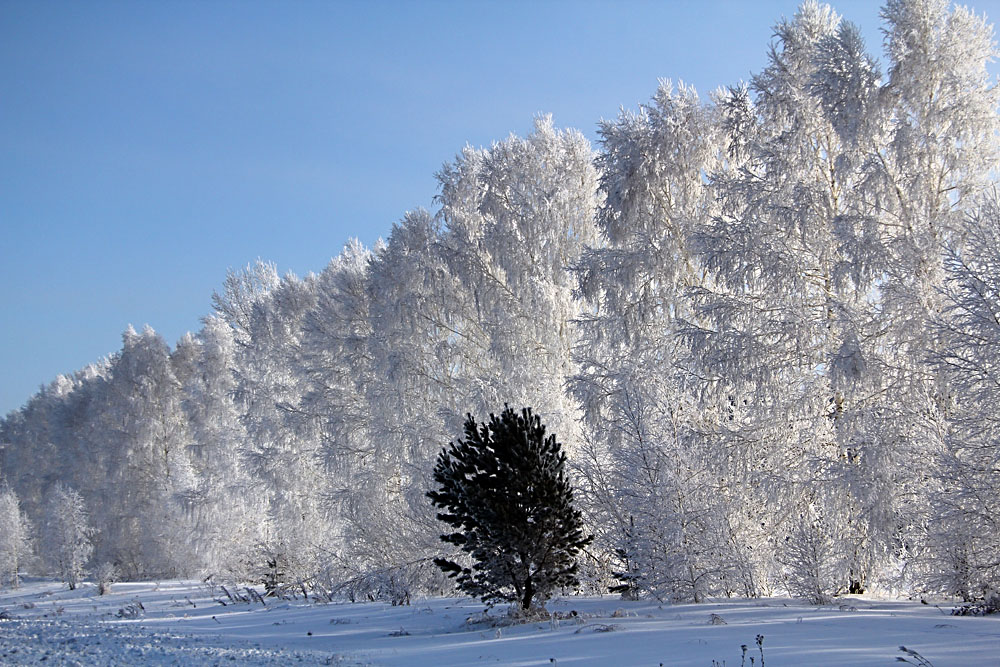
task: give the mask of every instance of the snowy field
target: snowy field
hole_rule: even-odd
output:
[[[220,587],[194,582],[118,583],[110,595],[98,596],[95,586],[86,583],[74,592],[52,581],[27,581],[19,591],[0,591],[0,664],[67,664],[71,665],[202,664],[466,665],[471,664],[531,665],[654,665],[728,666],[761,664],[755,637],[762,634],[765,665],[886,665],[896,662],[901,644],[915,650],[936,667],[955,665],[1000,665],[1000,618],[956,617],[947,614],[951,607],[850,598],[835,606],[814,607],[789,598],[664,606],[647,602],[623,602],[615,597],[568,597],[551,601],[547,607],[561,619],[504,626],[482,618],[483,605],[467,598],[440,598],[414,601],[410,606],[396,607],[381,603],[335,604],[277,600],[233,602]],[[747,645],[745,664],[740,646]]]

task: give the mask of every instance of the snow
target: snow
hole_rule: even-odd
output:
[[[624,602],[616,596],[564,597],[549,602],[548,609],[561,618],[506,626],[502,609],[494,609],[487,620],[482,620],[484,605],[468,598],[432,598],[397,607],[382,603],[316,603],[311,601],[266,599],[264,603],[231,602],[220,587],[193,581],[115,584],[112,594],[98,596],[96,586],[85,582],[75,592],[52,580],[28,580],[18,591],[0,590],[0,642],[0,664],[110,665],[115,664],[215,664],[464,665],[472,664],[531,665],[669,665],[706,667],[713,662],[740,665],[742,644],[747,646],[747,658],[760,655],[754,638],[761,635],[767,665],[887,665],[900,656],[900,644],[918,652],[936,666],[994,664],[1000,652],[1000,617],[950,617],[950,606],[849,597],[832,606],[814,606],[792,599],[729,600],[702,604],[660,605],[654,602]]]

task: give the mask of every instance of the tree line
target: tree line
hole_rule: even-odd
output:
[[[440,171],[434,209],[409,211],[372,250],[352,241],[320,274],[281,276],[265,261],[229,273],[201,330],[170,347],[151,329],[125,331],[119,353],[51,383],[0,423],[0,521],[57,535],[59,522],[84,526],[87,564],[111,564],[129,578],[200,573],[393,601],[451,586],[432,561],[441,556],[440,525],[428,500],[436,455],[461,432],[468,412],[482,418],[506,404],[532,407],[564,444],[588,535],[579,575],[583,586],[675,601],[788,592],[820,602],[845,591],[939,591],[975,600],[1000,583],[1000,423],[993,408],[1000,396],[1000,239],[998,90],[985,65],[998,54],[986,18],[941,0],[889,0],[883,8],[884,64],[869,53],[857,27],[813,1],[776,25],[766,68],[749,80],[700,98],[691,87],[663,82],[648,103],[599,125],[599,147],[541,117],[530,135],[463,151]],[[0,530],[0,566],[10,571],[18,553],[10,532]],[[38,550],[55,572],[54,548]]]

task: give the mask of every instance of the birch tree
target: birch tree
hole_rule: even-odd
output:
[[[1000,203],[994,191],[972,212],[966,222],[966,237],[963,245],[950,248],[945,261],[947,281],[941,292],[944,308],[934,327],[943,347],[934,359],[935,366],[949,377],[956,397],[948,413],[950,427],[938,469],[939,482],[929,498],[932,507],[927,552],[915,560],[913,569],[920,573],[923,586],[968,600],[981,599],[1000,585],[1000,481],[1000,428],[995,409],[1000,393],[1000,266]]]
[[[0,491],[0,582],[5,580],[14,589],[19,588],[21,571],[31,552],[31,545],[30,538],[32,529],[28,519],[22,511],[16,494],[9,487],[2,487]]]
[[[43,558],[49,566],[68,586],[73,591],[84,575],[86,564],[93,550],[91,539],[93,530],[90,526],[85,504],[81,495],[58,481],[47,494],[46,514],[41,536],[41,550]]]

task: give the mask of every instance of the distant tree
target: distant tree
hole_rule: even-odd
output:
[[[109,561],[118,563],[125,577],[160,576],[190,571],[198,566],[190,545],[192,519],[184,501],[196,487],[197,482],[191,462],[192,443],[188,421],[182,406],[182,387],[173,370],[169,345],[148,325],[139,334],[130,325],[123,334],[123,347],[113,358],[109,379],[100,401],[94,406],[95,419],[92,428],[106,439],[97,451],[97,460],[104,468],[107,480],[96,497],[88,498],[92,521],[100,530],[94,541],[96,562]]]
[[[316,444],[318,419],[298,408],[309,387],[301,367],[300,347],[304,317],[316,304],[316,277],[300,279],[291,273],[277,280],[273,265],[259,263],[226,280],[226,294],[215,298],[217,312],[233,329],[235,371],[233,393],[247,437],[243,447],[243,465],[263,495],[257,539],[250,553],[252,578],[272,578],[279,568],[286,574],[279,583],[297,584],[310,578],[318,568],[321,544],[328,543],[331,530],[323,504],[326,480]]]
[[[42,550],[44,558],[63,581],[67,583],[70,590],[74,590],[84,572],[84,567],[93,550],[91,542],[92,530],[89,525],[84,500],[78,492],[58,481],[49,492],[46,505],[46,518],[42,533]]]
[[[25,560],[30,553],[30,540],[31,526],[20,506],[17,495],[10,488],[0,487],[0,584],[5,578],[13,589],[18,587],[20,570]]]
[[[436,516],[460,532],[440,536],[443,541],[456,545],[473,558],[471,569],[440,557],[434,562],[454,579],[462,591],[482,598],[485,602],[504,601],[519,603],[523,611],[531,608],[535,599],[546,600],[555,588],[577,584],[576,554],[593,539],[584,536],[580,511],[573,509],[572,488],[564,473],[565,457],[554,433],[545,438],[545,428],[528,407],[519,414],[507,406],[499,417],[491,414],[489,423],[479,425],[470,414],[465,424],[465,437],[440,453],[433,475],[440,488],[427,494],[436,507],[446,510]]]
[[[232,370],[236,364],[237,347],[232,329],[220,316],[209,316],[204,319],[204,326],[197,336],[187,335],[180,340],[171,356],[171,366],[182,388],[182,405],[188,421],[192,444],[190,457],[196,480],[195,487],[184,493],[185,508],[192,520],[189,540],[198,561],[206,572],[245,575],[243,568],[247,554],[257,538],[260,522],[250,519],[260,516],[265,499],[250,476],[243,449],[247,436],[239,407],[233,399],[236,383]]]

